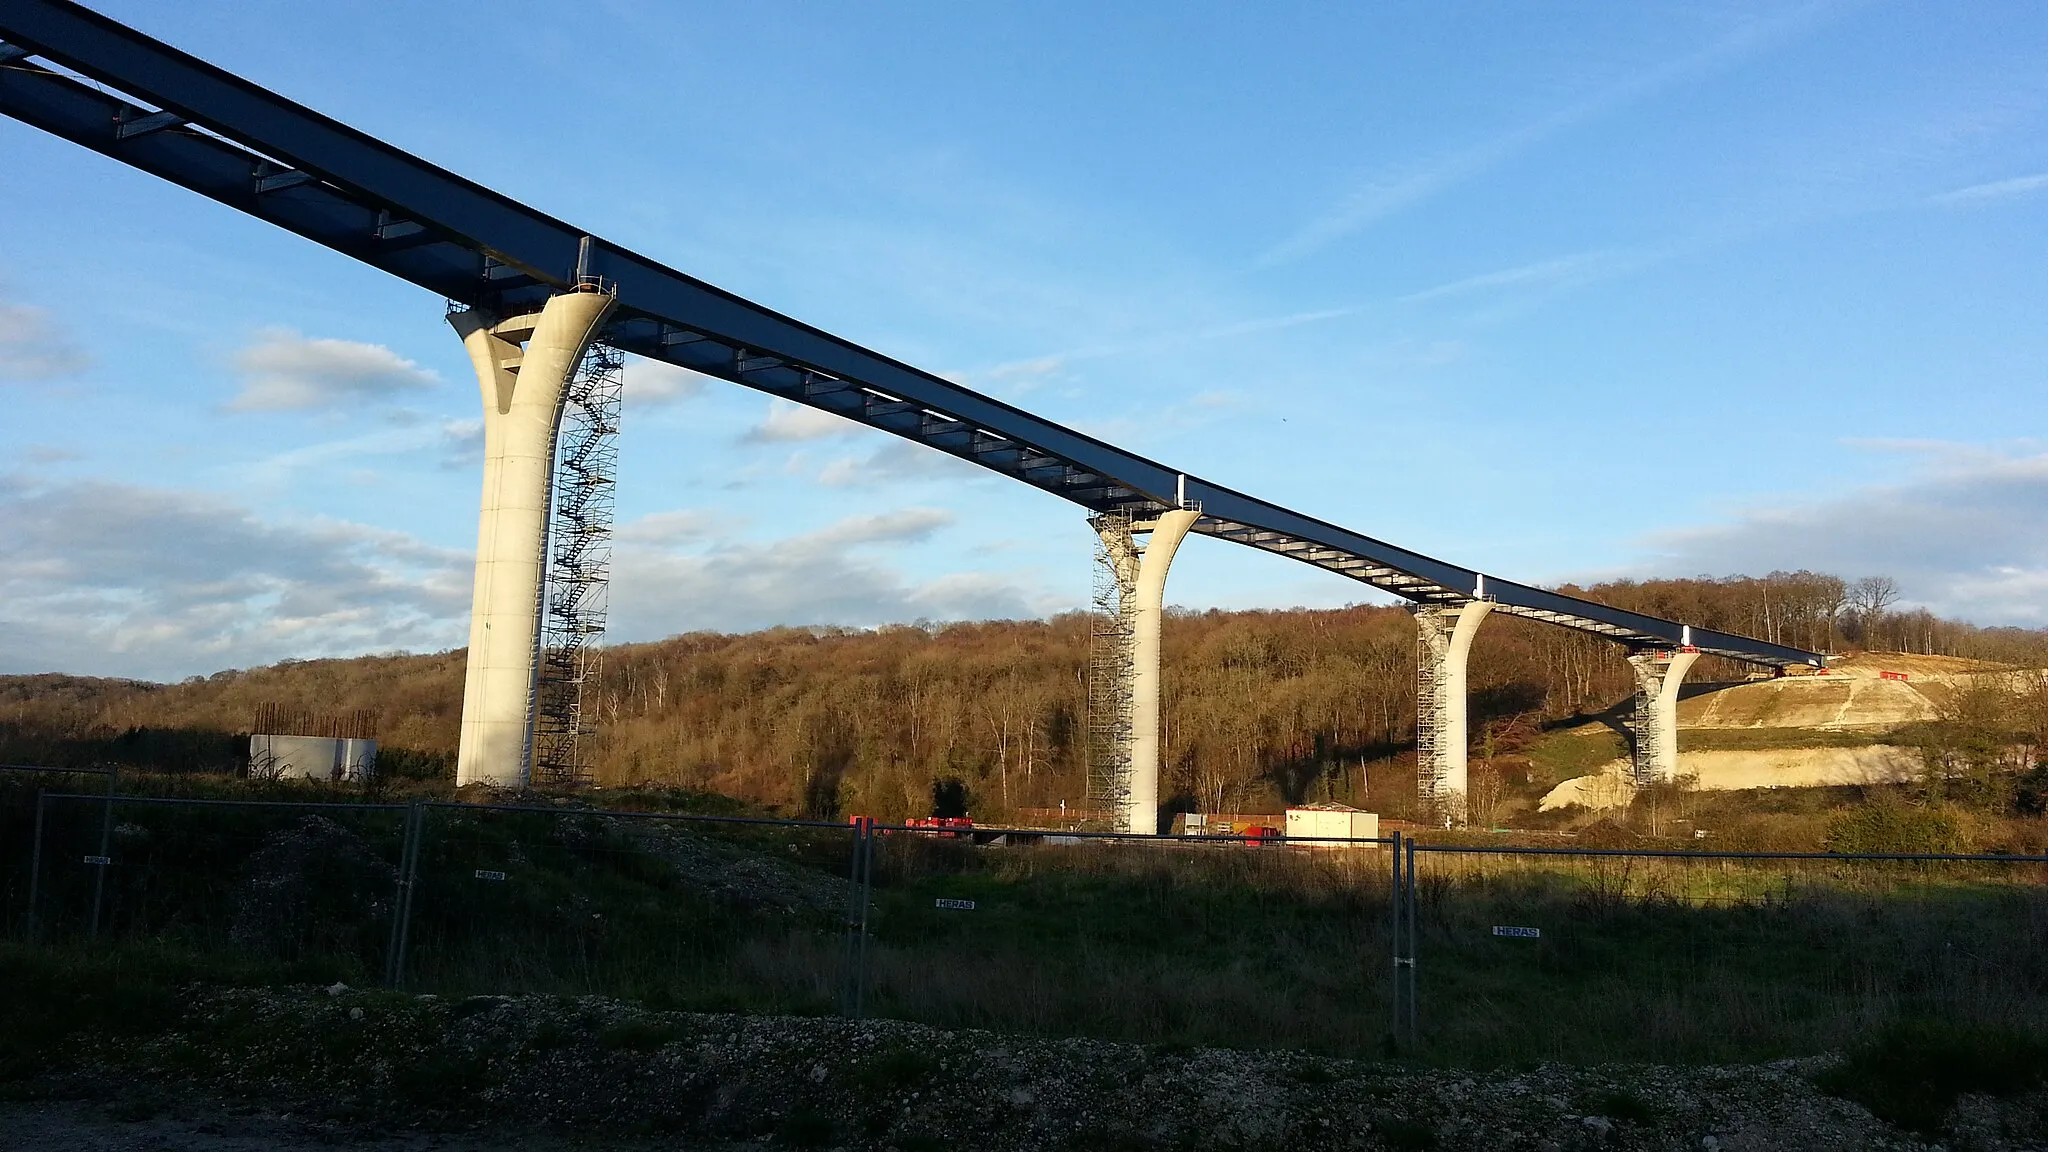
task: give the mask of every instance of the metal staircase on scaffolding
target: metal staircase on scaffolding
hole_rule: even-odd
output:
[[[1133,518],[1128,508],[1118,508],[1089,518],[1097,534],[1092,600],[1089,668],[1087,682],[1087,806],[1092,822],[1113,828],[1126,808],[1130,794],[1134,645],[1130,598],[1135,559],[1132,537]]]
[[[623,395],[623,352],[595,342],[588,348],[565,394],[558,444],[549,532],[534,724],[532,780],[539,787],[572,787],[590,783],[588,746],[607,615],[619,430]]]
[[[1451,704],[1450,686],[1442,671],[1450,639],[1450,626],[1446,623],[1444,610],[1433,605],[1416,608],[1418,685],[1415,729],[1417,749],[1417,795],[1425,810],[1421,815],[1426,823],[1439,823],[1445,814],[1438,809],[1446,784],[1445,734],[1440,727],[1442,719]]]

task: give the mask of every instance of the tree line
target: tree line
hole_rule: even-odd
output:
[[[596,779],[606,786],[645,782],[736,796],[774,811],[820,817],[924,815],[937,782],[958,782],[978,817],[1078,803],[1086,792],[1089,619],[1073,612],[1046,620],[904,625],[877,629],[781,628],[743,635],[696,633],[608,649],[591,704],[597,734],[587,744]],[[1360,801],[1396,814],[1412,805],[1416,638],[1410,614],[1402,607],[1360,606],[1328,610],[1170,612],[1163,634],[1162,787],[1170,802],[1192,810],[1252,810],[1314,798]],[[375,711],[388,765],[447,772],[459,732],[463,652],[426,655],[293,662],[162,685],[53,676],[0,678],[0,755],[15,763],[122,757],[184,768],[228,768],[259,706]],[[2048,631],[1982,628],[1895,608],[1897,589],[1886,582],[1794,572],[1755,577],[1615,582],[1560,590],[1625,608],[1820,651],[1874,647],[2048,667]],[[1513,738],[1552,720],[1612,708],[1635,690],[1622,648],[1597,638],[1496,613],[1479,631],[1469,672],[1475,739]],[[1754,669],[1724,661],[1703,661],[1693,680],[1739,679]]]

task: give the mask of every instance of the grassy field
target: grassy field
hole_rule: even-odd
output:
[[[1841,1049],[1901,1019],[2048,1026],[2048,910],[2040,866],[1956,866],[1493,858],[1424,853],[1421,863],[1419,981],[1424,1059],[1454,1064],[1495,1065],[1544,1060],[1722,1061],[1763,1059]],[[1012,851],[890,844],[895,859],[881,872],[872,1004],[889,1014],[936,1023],[1092,1034],[1169,1043],[1301,1048],[1344,1055],[1372,1051],[1387,1033],[1387,875],[1382,852],[1077,847]],[[1494,924],[1541,928],[1541,939],[1495,937]],[[935,908],[939,896],[976,900],[971,913]]]
[[[1673,861],[1421,854],[1419,978],[1423,1061],[1480,1067],[1544,1060],[1748,1061],[1844,1048],[1906,1021],[2048,1026],[2048,890],[2041,866]],[[1386,1051],[1390,960],[1387,854],[1167,844],[988,846],[895,834],[880,842],[864,971],[868,1013],[931,1023],[1050,1035],[1371,1055]],[[411,991],[601,993],[661,1007],[816,1014],[835,1011],[847,976],[849,835],[839,830],[652,824],[587,812],[503,813],[433,808],[423,835],[405,959]],[[102,813],[97,802],[51,804],[43,837],[38,957],[88,959],[124,982],[136,971],[229,983],[378,983],[386,973],[402,863],[402,812],[118,806],[111,828],[98,940],[89,937]],[[25,936],[29,790],[0,790],[0,878],[11,935]],[[1541,928],[1540,940],[1495,937],[1494,924]]]
[[[1885,742],[1890,733],[1863,730],[1835,731],[1806,728],[1730,728],[1726,729],[1681,729],[1679,736],[1680,751],[1744,751],[1801,748],[1855,748]]]
[[[1622,734],[1607,725],[1589,722],[1548,731],[1532,741],[1527,750],[1531,765],[1529,784],[1540,793],[1567,779],[1596,773],[1611,760],[1627,756],[1627,746]]]

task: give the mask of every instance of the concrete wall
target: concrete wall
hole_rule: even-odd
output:
[[[377,750],[376,740],[265,734],[257,734],[250,737],[250,774],[258,778],[307,779],[342,782],[363,782],[374,776]]]

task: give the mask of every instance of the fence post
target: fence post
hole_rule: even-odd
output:
[[[859,866],[860,876],[855,959],[853,966],[854,977],[852,1015],[856,1019],[864,1018],[864,1000],[867,971],[866,966],[874,859],[878,839],[872,819],[864,821],[859,848]]]
[[[840,1015],[851,1018],[855,1016],[858,950],[860,888],[866,833],[865,818],[855,817],[851,826],[852,835],[849,847],[849,867],[842,951],[842,984],[840,998]]]
[[[1412,1050],[1419,1044],[1417,1022],[1418,1004],[1417,964],[1419,937],[1419,927],[1417,921],[1417,855],[1415,839],[1411,837],[1407,841],[1406,899],[1407,907],[1407,955],[1406,959],[1407,987],[1406,1007],[1408,1016],[1408,1044]]]
[[[1401,937],[1402,917],[1402,834],[1396,829],[1391,836],[1391,852],[1389,918],[1389,934],[1391,957],[1391,966],[1389,971],[1391,1016],[1389,1039],[1398,1048],[1401,1042],[1402,1028],[1403,954]]]
[[[400,943],[409,887],[406,870],[413,853],[416,831],[414,819],[415,809],[409,806],[401,815],[401,848],[400,859],[394,871],[395,881],[385,968],[385,984],[396,989],[398,984],[400,969],[399,959]]]
[[[89,938],[97,941],[102,915],[102,908],[106,874],[110,867],[110,843],[115,789],[118,776],[118,765],[110,765],[107,771],[107,781],[98,856],[101,860],[96,865],[97,871],[95,879]]]
[[[39,941],[39,896],[41,864],[43,852],[45,808],[45,789],[38,788],[36,802],[28,899],[27,922],[26,926],[28,942],[35,943]]]
[[[416,885],[417,863],[424,832],[424,809],[419,801],[411,801],[407,814],[407,826],[399,882],[400,893],[399,906],[394,910],[397,930],[396,941],[389,964],[391,987],[402,988],[405,980],[405,964],[409,942],[409,929]]]

